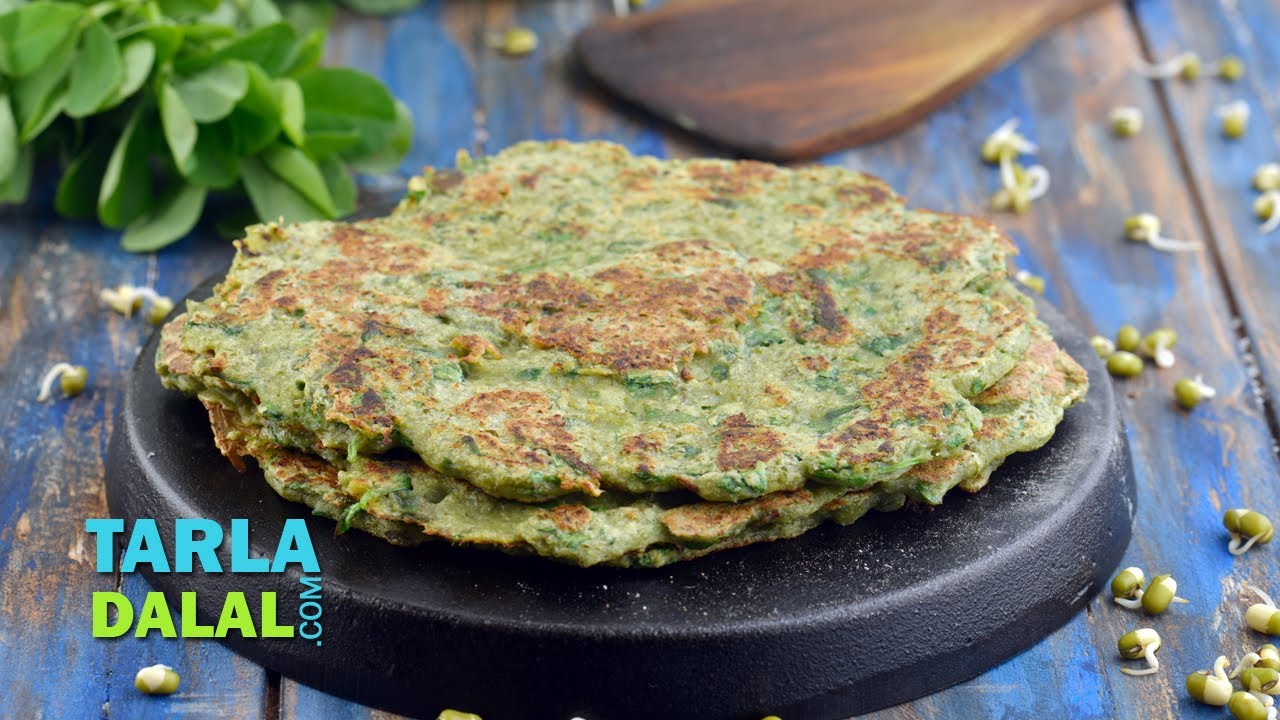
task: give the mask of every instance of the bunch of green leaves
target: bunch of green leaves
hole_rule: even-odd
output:
[[[331,12],[306,0],[115,0],[72,2],[0,0],[0,203],[25,201],[37,157],[55,157],[63,166],[54,206],[66,218],[96,218],[107,227],[124,230],[122,244],[131,251],[148,251],[167,245],[192,230],[213,191],[247,195],[257,220],[338,218],[353,212],[357,194],[351,171],[384,172],[396,167],[408,149],[413,125],[407,109],[376,79],[352,69],[319,67]]]

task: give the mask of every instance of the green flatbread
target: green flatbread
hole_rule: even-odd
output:
[[[193,359],[181,372],[159,361],[163,381],[188,393],[219,393],[222,403],[258,413],[271,441],[337,462],[407,447],[428,466],[500,498],[537,503],[575,494],[691,492],[708,501],[737,501],[821,483],[857,490],[894,482],[918,464],[958,454],[981,424],[981,411],[968,400],[1008,373],[1029,346],[1032,311],[1009,288],[1004,269],[1013,245],[983,220],[906,209],[878,180],[837,167],[786,169],[754,162],[640,159],[609,143],[525,143],[457,170],[430,170],[391,217],[369,222],[255,226],[242,243],[227,278],[207,301],[191,303],[177,345]]]
[[[872,508],[896,509],[907,496],[920,503],[936,504],[956,484],[975,491],[1008,454],[1038,448],[1051,437],[1064,408],[1081,399],[1088,383],[1084,373],[1038,326],[1028,354],[1014,369],[977,399],[984,412],[982,427],[960,454],[917,465],[895,487],[853,490],[818,483],[737,503],[701,501],[691,494],[657,493],[637,496],[610,490],[595,498],[578,494],[535,505],[496,498],[469,484],[433,471],[417,458],[359,457],[351,462],[330,463],[318,457],[275,445],[252,423],[256,417],[205,399],[218,445],[236,464],[245,455],[254,457],[271,487],[284,498],[310,506],[316,513],[339,521],[339,531],[352,526],[397,544],[412,545],[434,538],[465,545],[494,547],[511,553],[539,555],[584,566],[599,564],[658,566],[727,548],[799,535],[823,522],[852,523]]]

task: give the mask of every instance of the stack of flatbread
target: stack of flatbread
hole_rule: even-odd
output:
[[[199,399],[207,409],[218,446],[236,465],[251,456],[276,492],[338,522],[404,545],[434,538],[577,563],[655,566],[745,544],[795,536],[827,520],[849,524],[870,510],[939,503],[952,487],[978,491],[1006,456],[1042,446],[1088,385],[1083,369],[1055,344],[1030,302],[1007,279],[1012,244],[983,219],[906,209],[898,196],[874,178],[833,166],[786,169],[762,163],[718,160],[660,161],[608,143],[522,143],[492,157],[423,173],[390,217],[354,223],[268,224],[250,228],[224,281],[164,328],[156,366],[165,384]]]

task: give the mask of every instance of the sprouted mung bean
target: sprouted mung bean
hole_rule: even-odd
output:
[[[1253,209],[1256,217],[1263,222],[1259,227],[1259,232],[1265,234],[1270,232],[1280,225],[1280,190],[1267,190],[1253,201]]]
[[[1140,331],[1135,325],[1127,324],[1119,328],[1116,335],[1115,345],[1118,350],[1133,352],[1139,349],[1142,336]]]
[[[1251,179],[1253,187],[1260,192],[1265,192],[1275,190],[1280,190],[1280,163],[1269,162],[1258,166],[1255,170]]]
[[[538,36],[533,30],[525,27],[513,26],[502,32],[491,34],[488,39],[489,46],[511,57],[521,57],[532,53],[538,48]]]
[[[1199,243],[1180,241],[1161,235],[1162,224],[1158,216],[1151,213],[1139,213],[1124,219],[1124,231],[1126,238],[1132,241],[1146,243],[1155,249],[1169,252],[1192,251],[1200,248]]]
[[[1231,538],[1228,546],[1229,552],[1234,555],[1240,555],[1246,552],[1255,545],[1264,545],[1270,542],[1274,536],[1274,527],[1268,518],[1260,513],[1248,509],[1238,508],[1226,511],[1223,516],[1223,524],[1230,534]]]
[[[1121,672],[1136,676],[1153,674],[1159,670],[1159,663],[1155,653],[1161,645],[1161,638],[1155,630],[1150,628],[1142,628],[1128,632],[1117,641],[1117,646],[1120,656],[1125,659],[1146,659],[1149,667],[1139,670],[1135,670],[1128,668],[1121,668]]]
[[[1116,345],[1112,340],[1100,335],[1095,335],[1090,338],[1090,342],[1093,348],[1100,358],[1105,359],[1116,351]]]
[[[1189,694],[1199,702],[1214,706],[1226,706],[1234,689],[1224,670],[1229,660],[1224,656],[1219,656],[1215,662],[1212,671],[1197,671],[1188,675],[1186,679],[1186,687]]]
[[[1165,369],[1172,367],[1175,363],[1176,359],[1171,349],[1176,344],[1178,337],[1176,331],[1170,328],[1159,328],[1143,337],[1139,346],[1140,353],[1149,358],[1160,368]]]
[[[1204,383],[1202,375],[1197,375],[1193,378],[1182,378],[1176,382],[1173,389],[1176,402],[1184,409],[1191,410],[1198,406],[1204,400],[1216,396],[1216,389]]]
[[[63,362],[59,362],[52,366],[46,373],[41,380],[37,397],[37,402],[44,402],[51,399],[53,383],[57,380],[60,389],[65,397],[73,397],[82,392],[86,385],[88,376],[87,369],[83,366],[76,366]]]
[[[164,695],[171,694],[176,691],[180,683],[180,676],[171,667],[161,664],[157,664],[140,669],[135,676],[135,687],[140,691],[149,695]]]
[[[1252,592],[1256,594],[1262,599],[1262,603],[1256,603],[1248,607],[1245,614],[1246,624],[1255,631],[1275,636],[1280,634],[1280,608],[1276,607],[1274,600],[1264,591],[1253,586],[1245,586]]]
[[[1143,115],[1138,108],[1131,106],[1121,106],[1113,109],[1110,114],[1110,123],[1113,134],[1119,137],[1131,137],[1140,132],[1143,125]]]
[[[156,325],[162,324],[174,306],[172,300],[165,296],[159,294],[152,288],[122,284],[112,288],[103,288],[99,294],[100,300],[117,313],[129,317],[146,304],[148,307],[147,320]]]
[[[1188,82],[1193,81],[1200,76],[1202,68],[1202,63],[1199,55],[1193,52],[1182,52],[1165,61],[1154,64],[1138,61],[1138,72],[1151,79],[1167,79],[1177,76]]]
[[[1134,377],[1141,374],[1143,367],[1142,359],[1137,355],[1128,351],[1118,350],[1107,358],[1106,365],[1109,372],[1113,375],[1120,377]]]
[[[1014,274],[1014,279],[1019,283],[1036,293],[1041,295],[1045,292],[1046,284],[1044,278],[1034,274],[1024,269],[1019,269]]]
[[[1234,139],[1242,137],[1247,131],[1250,114],[1250,106],[1243,100],[1235,100],[1218,108],[1215,112],[1221,123],[1221,132],[1226,138]]]

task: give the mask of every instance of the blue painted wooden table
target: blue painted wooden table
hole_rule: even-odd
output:
[[[1257,163],[1279,159],[1280,1],[1145,1],[1105,8],[1062,27],[1008,66],[923,122],[896,137],[823,159],[881,175],[917,206],[979,214],[997,183],[995,171],[977,162],[977,147],[988,132],[1009,117],[1020,117],[1052,175],[1052,188],[1026,215],[996,217],[1023,251],[1018,264],[1048,279],[1047,297],[1083,328],[1111,335],[1121,323],[1178,328],[1178,367],[1118,384],[1139,484],[1140,511],[1126,563],[1173,574],[1190,603],[1148,621],[1097,597],[1086,611],[1034,648],[969,682],[875,716],[887,718],[1050,717],[1225,717],[1225,712],[1191,703],[1182,688],[1184,674],[1264,642],[1242,624],[1248,582],[1280,591],[1280,543],[1232,559],[1219,518],[1226,507],[1250,506],[1280,520],[1280,410],[1280,235],[1260,236],[1251,212],[1250,174]],[[263,670],[211,641],[95,640],[90,635],[90,593],[118,588],[136,600],[150,589],[138,575],[96,574],[84,519],[104,516],[103,456],[121,398],[122,379],[150,328],[108,312],[96,300],[99,288],[127,281],[179,297],[230,258],[231,245],[203,232],[151,257],[126,254],[109,231],[54,219],[47,202],[0,210],[0,699],[0,715],[13,717],[362,718],[385,714],[345,702]],[[523,3],[432,2],[392,19],[344,16],[330,41],[329,59],[377,73],[415,111],[415,146],[400,170],[406,175],[427,164],[447,166],[460,146],[484,154],[525,138],[606,138],[639,152],[672,157],[715,153],[712,148],[612,103],[576,79],[569,63],[572,34],[610,6],[605,0],[551,0]],[[1209,59],[1237,53],[1248,67],[1242,82],[1149,83],[1129,68],[1141,56],[1164,58],[1186,49]],[[1146,623],[1164,637],[1161,673],[1141,679],[1122,675],[1114,644],[1120,634]],[[1171,237],[1204,243],[1203,252],[1169,255],[1119,238],[1124,217],[1141,209],[1158,213]],[[89,367],[90,387],[74,400],[37,404],[34,387],[49,364],[66,358]],[[484,46],[485,33],[517,23],[535,28],[542,44],[528,59],[505,58]],[[181,669],[183,688],[168,698],[143,697],[131,687],[134,671],[157,661]],[[1219,396],[1190,415],[1171,406],[1171,386],[1178,376],[1200,371]],[[1213,108],[1238,97],[1254,109],[1249,132],[1237,142],[1221,138]],[[1107,114],[1121,104],[1142,109],[1147,127],[1135,139],[1117,140],[1108,131]]]

